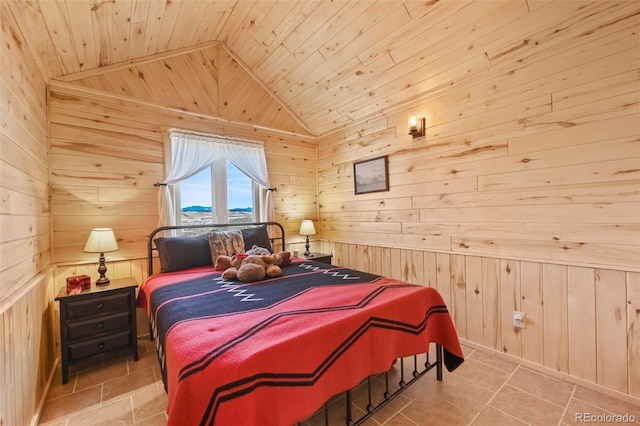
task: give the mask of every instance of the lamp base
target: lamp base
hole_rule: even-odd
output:
[[[105,276],[107,269],[105,262],[105,260],[104,253],[101,253],[99,259],[99,266],[98,268],[99,278],[95,283],[96,286],[104,286],[109,284],[110,280]]]
[[[107,278],[103,276],[99,278],[95,283],[96,286],[105,286],[110,284],[110,280]]]
[[[309,237],[307,234],[306,238],[305,251],[303,254],[304,256],[309,257],[311,253],[310,252],[309,250],[310,246],[309,241]]]

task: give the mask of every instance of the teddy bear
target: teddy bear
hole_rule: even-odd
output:
[[[214,265],[215,269],[220,270],[224,269],[222,276],[223,279],[228,280],[237,279],[244,282],[250,282],[262,280],[266,277],[274,277],[280,275],[282,271],[279,265],[285,265],[290,263],[290,252],[280,252],[276,254],[272,254],[268,249],[262,248],[254,245],[251,249],[244,253],[239,253],[233,256],[218,256]]]
[[[291,253],[288,251],[280,251],[282,252],[278,252],[275,256],[276,257],[275,264],[279,266],[283,266],[288,265],[291,263]]]

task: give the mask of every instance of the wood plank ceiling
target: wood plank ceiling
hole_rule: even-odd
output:
[[[302,130],[317,136],[326,135],[344,126],[433,97],[492,66],[502,66],[507,73],[516,67],[520,48],[543,41],[532,39],[532,33],[546,41],[555,37],[579,37],[580,33],[568,34],[562,33],[575,19],[587,19],[592,12],[606,13],[612,2],[561,2],[530,0],[433,0],[429,1],[291,0],[32,0],[7,0],[38,63],[50,79],[65,77],[67,81],[95,74],[97,68],[111,69],[122,63],[122,69],[157,58],[194,50],[211,48],[216,43],[224,48],[297,122],[280,124],[292,131]]]

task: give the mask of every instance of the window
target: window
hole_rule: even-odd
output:
[[[156,184],[160,189],[158,196],[159,227],[181,224],[183,206],[186,212],[201,210],[198,214],[185,215],[193,222],[212,223],[272,221],[274,214],[268,173],[263,143],[244,139],[183,131],[172,130],[167,141],[167,176],[164,181]]]
[[[257,205],[256,201],[259,195],[259,186],[254,184],[251,179],[240,171],[231,163],[225,159],[221,159],[198,173],[178,183],[179,210],[176,215],[181,225],[216,223],[243,223],[256,221]]]

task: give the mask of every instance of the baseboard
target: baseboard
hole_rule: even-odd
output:
[[[57,367],[60,361],[59,356],[55,360],[51,371],[40,400],[38,404],[34,415],[30,424],[30,426],[36,426],[38,425],[44,409],[47,399],[48,393],[54,378]]]

